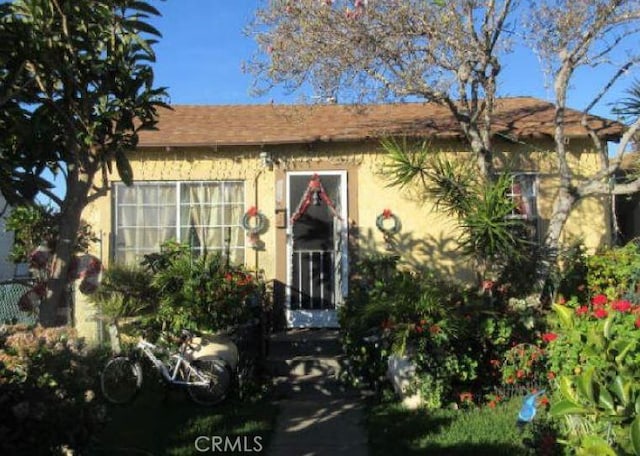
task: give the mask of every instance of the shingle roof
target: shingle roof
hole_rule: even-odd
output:
[[[307,143],[319,141],[352,141],[396,135],[427,137],[454,138],[463,136],[459,126],[447,108],[433,103],[406,103],[356,106],[330,104],[326,105],[279,105],[173,106],[173,110],[160,110],[157,130],[140,132],[139,147],[173,147],[282,144],[291,143]],[[494,133],[515,138],[553,136],[554,105],[536,98],[520,97],[500,99],[496,104],[493,129]],[[617,122],[590,115],[589,122],[602,138],[617,139],[625,127]],[[581,125],[582,113],[568,109],[566,113],[566,136],[571,137],[585,137],[588,131]]]

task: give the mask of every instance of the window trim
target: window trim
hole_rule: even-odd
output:
[[[533,188],[535,204],[535,214],[528,217],[518,214],[512,214],[508,216],[509,218],[523,220],[525,223],[533,225],[535,229],[535,236],[531,237],[537,244],[541,244],[541,218],[539,212],[540,192],[539,194],[540,172],[534,171],[515,171],[508,173],[512,180],[513,181],[518,176],[533,176]],[[511,198],[516,195],[512,191],[507,195]]]
[[[242,184],[242,189],[240,199],[238,203],[232,203],[241,207],[243,212],[246,205],[246,181],[242,179],[214,179],[212,180],[147,180],[135,181],[133,185],[142,187],[159,186],[173,186],[175,189],[175,199],[171,203],[163,202],[163,204],[152,205],[159,208],[172,207],[176,214],[175,224],[168,226],[151,225],[139,226],[132,226],[129,228],[169,228],[173,229],[175,235],[174,239],[178,242],[187,242],[182,239],[182,217],[181,210],[184,205],[181,201],[182,192],[185,185],[222,184],[223,193],[225,184]],[[119,249],[117,242],[119,230],[126,227],[119,226],[120,219],[119,208],[123,206],[118,201],[119,189],[127,186],[123,182],[119,181],[113,183],[112,200],[112,239],[111,258],[114,262],[123,261],[117,257]],[[246,262],[246,243],[241,246],[230,246],[230,249],[242,250],[242,263]],[[242,221],[238,220],[236,225],[216,225],[210,227],[217,228],[222,228],[240,226]],[[140,206],[137,204],[123,204],[125,206],[132,207]],[[224,206],[229,205],[221,202],[219,206]],[[134,248],[133,250],[138,254],[138,250]],[[224,249],[214,249],[223,251]]]

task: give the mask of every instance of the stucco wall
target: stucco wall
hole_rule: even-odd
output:
[[[348,167],[357,173],[357,213],[350,210],[350,219],[358,228],[360,244],[365,250],[384,249],[382,236],[375,226],[376,217],[386,208],[390,209],[402,220],[402,231],[397,237],[398,251],[406,262],[417,267],[427,265],[447,275],[469,276],[463,272],[465,261],[456,251],[457,234],[454,221],[435,211],[430,203],[421,201],[413,189],[390,188],[384,174],[385,157],[376,142],[356,144],[293,145],[265,148],[275,160],[273,169],[263,168],[258,155],[263,149],[253,147],[239,148],[187,150],[151,150],[139,151],[130,157],[136,181],[177,180],[212,180],[241,179],[245,181],[245,208],[255,205],[269,218],[269,230],[260,238],[265,244],[264,250],[256,252],[247,247],[245,258],[247,267],[254,269],[263,269],[267,278],[275,276],[277,228],[275,222],[277,171],[301,170],[326,164],[334,167]],[[557,192],[557,180],[554,176],[554,163],[543,152],[551,147],[551,142],[538,141],[535,146],[505,143],[496,143],[497,163],[506,162],[513,171],[539,171],[539,212],[544,222],[551,214],[553,198]],[[610,237],[607,198],[590,198],[580,203],[568,221],[563,240],[582,239],[590,250],[607,243]],[[104,233],[101,251],[103,262],[108,263],[109,244],[112,227],[111,210],[112,202],[110,197],[103,197],[85,211],[84,215],[97,232]],[[585,143],[577,142],[570,146],[577,151],[571,158],[576,173],[586,172],[597,164],[596,155],[583,153]],[[470,159],[469,154],[454,152],[462,146],[449,143],[432,143],[432,149],[446,151],[463,159]]]

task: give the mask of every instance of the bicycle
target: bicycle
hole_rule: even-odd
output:
[[[103,395],[109,402],[116,404],[125,404],[131,402],[139,392],[143,381],[143,375],[140,360],[146,357],[160,373],[166,384],[184,387],[193,401],[199,404],[209,406],[215,405],[221,402],[227,397],[232,381],[232,373],[235,367],[223,357],[213,356],[209,353],[205,356],[198,357],[199,344],[192,342],[201,340],[183,329],[180,339],[180,349],[175,353],[170,353],[168,360],[164,361],[155,356],[160,352],[158,347],[141,337],[134,350],[130,356],[117,356],[108,361],[103,370],[100,378]]]

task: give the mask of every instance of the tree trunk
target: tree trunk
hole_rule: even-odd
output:
[[[561,234],[573,207],[577,200],[576,195],[570,191],[570,186],[564,185],[560,187],[559,192],[555,199],[552,213],[544,242],[544,252],[540,267],[540,276],[539,285],[543,293],[543,299],[546,292],[544,289],[545,284],[549,278],[553,269],[557,264],[557,258]]]
[[[484,178],[489,180],[494,178],[493,157],[490,148],[490,144],[484,142],[481,134],[472,128],[468,128],[468,137],[471,148],[476,157],[477,165],[480,172]]]
[[[61,209],[59,224],[59,236],[52,256],[47,283],[47,293],[40,306],[40,323],[46,327],[64,325],[70,323],[65,315],[59,315],[59,310],[67,307],[67,302],[71,298],[68,294],[69,274],[69,268],[74,252],[81,220],[82,212],[86,205],[91,179],[87,173],[70,171],[67,183],[67,195],[64,205]]]
[[[563,186],[560,189],[555,201],[552,214],[547,231],[544,244],[547,249],[552,252],[557,252],[559,247],[560,236],[572,209],[577,200],[576,196],[571,193],[569,189]]]

